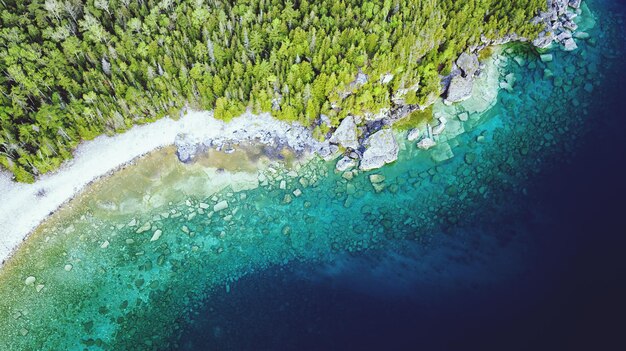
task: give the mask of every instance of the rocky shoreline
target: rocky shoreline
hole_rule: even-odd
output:
[[[429,106],[409,105],[400,102],[387,111],[382,111],[372,117],[350,116],[344,118],[332,134],[323,142],[316,140],[309,129],[295,123],[291,124],[274,119],[268,114],[255,115],[248,113],[222,125],[218,130],[200,130],[177,136],[175,144],[178,150],[178,157],[183,162],[189,162],[195,155],[211,148],[231,153],[235,146],[241,143],[254,142],[277,149],[289,147],[299,155],[306,152],[316,154],[328,161],[342,156],[336,164],[336,169],[341,172],[357,167],[364,171],[379,168],[397,159],[399,146],[389,126],[417,110],[423,110]],[[477,52],[489,46],[499,45],[514,41],[529,42],[527,38],[512,34],[494,41],[483,38],[483,44],[469,49],[470,53],[462,53],[454,64],[450,75],[442,77],[442,97],[445,104],[451,104],[461,102],[470,98],[476,78],[480,76],[484,65],[479,62]],[[538,48],[548,48],[554,41],[560,44],[563,50],[570,51],[576,49],[573,32],[578,28],[574,20],[580,12],[581,0],[548,0],[547,11],[538,15],[532,22],[544,24],[545,30],[531,43]],[[416,141],[419,148],[428,149],[436,145],[436,136],[442,133],[447,123],[446,117],[439,116],[437,126],[427,125],[424,131],[414,129],[408,132],[407,138],[412,141]],[[430,104],[434,103],[438,99],[431,99]]]

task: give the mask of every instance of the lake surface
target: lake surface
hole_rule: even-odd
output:
[[[612,349],[621,330],[618,321],[624,314],[623,289],[624,208],[626,169],[626,101],[620,86],[625,78],[623,6],[614,2],[596,1],[589,3],[597,20],[582,16],[591,38],[578,41],[579,49],[569,53],[553,48],[553,62],[542,62],[534,51],[522,45],[507,45],[495,64],[512,89],[500,89],[494,106],[485,111],[480,95],[452,107],[437,104],[435,112],[449,115],[450,124],[434,150],[417,150],[415,143],[403,142],[398,162],[377,171],[343,174],[334,172],[334,165],[315,158],[299,160],[286,151],[269,160],[261,147],[249,146],[228,155],[214,151],[189,166],[178,162],[172,149],[158,151],[92,186],[39,227],[0,271],[0,350],[133,350],[176,349],[190,350],[503,349]],[[454,117],[467,110],[467,122]]]

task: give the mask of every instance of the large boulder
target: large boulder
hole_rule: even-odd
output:
[[[450,103],[459,102],[468,99],[471,95],[472,90],[473,86],[473,78],[468,76],[469,77],[464,77],[460,75],[452,77],[448,88],[446,97],[445,102]]]
[[[475,54],[470,54],[463,52],[459,57],[456,62],[456,64],[461,71],[464,77],[471,77],[475,74],[479,67],[479,63],[478,58]]]
[[[379,168],[388,163],[394,162],[398,156],[399,147],[391,130],[389,129],[382,129],[370,136],[364,143],[366,148],[361,160],[360,167],[361,170],[369,170]]]
[[[336,164],[336,170],[342,172],[350,169],[356,167],[357,163],[357,161],[356,160],[346,156],[343,157],[343,158],[339,160]]]
[[[408,132],[407,137],[408,140],[411,141],[417,140],[420,136],[420,132],[419,128],[416,128],[412,129]]]
[[[175,139],[174,143],[177,149],[177,156],[181,162],[190,162],[199,151],[199,142],[194,138],[188,134],[178,134]]]
[[[338,144],[346,148],[357,149],[359,146],[357,134],[357,127],[353,116],[348,116],[344,118],[329,140],[331,143]]]

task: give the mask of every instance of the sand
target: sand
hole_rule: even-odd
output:
[[[267,116],[258,116],[247,113],[227,123],[214,119],[211,111],[191,111],[177,121],[167,117],[153,123],[135,126],[125,133],[112,136],[100,136],[92,140],[81,143],[75,151],[73,159],[65,162],[57,171],[42,176],[33,184],[17,183],[11,180],[11,174],[5,170],[0,171],[0,266],[37,226],[62,205],[73,198],[91,182],[116,170],[143,155],[163,147],[174,144],[177,135],[182,134],[205,137],[232,134],[238,130],[254,129],[275,130],[284,123]],[[290,129],[284,127],[278,129],[285,132]]]

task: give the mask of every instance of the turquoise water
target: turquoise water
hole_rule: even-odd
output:
[[[427,152],[418,150],[413,143],[404,142],[398,161],[379,170],[365,173],[336,174],[333,164],[314,159],[298,163],[274,161],[250,168],[239,166],[223,172],[236,174],[234,185],[213,192],[221,171],[203,172],[203,164],[188,166],[175,165],[171,151],[153,155],[152,163],[140,163],[132,170],[100,185],[63,209],[32,236],[0,273],[0,349],[15,350],[103,349],[128,350],[172,349],[185,343],[180,337],[218,291],[229,291],[239,280],[278,267],[288,267],[295,264],[324,265],[348,253],[365,253],[431,243],[436,235],[498,216],[512,198],[523,197],[537,173],[572,155],[589,124],[598,122],[588,115],[594,100],[601,96],[604,78],[616,64],[621,42],[614,41],[619,25],[610,17],[589,31],[592,39],[579,41],[579,50],[569,53],[553,49],[554,61],[543,64],[534,51],[522,45],[509,45],[504,51],[509,60],[502,64],[502,70],[516,78],[512,91],[500,90],[496,104],[486,112],[470,114],[468,122],[456,121],[465,131]],[[446,152],[448,147],[455,156],[437,163],[432,156]],[[244,154],[234,156],[231,164],[255,158]],[[470,101],[454,108],[460,112],[472,105]],[[251,185],[239,189],[242,177]]]

